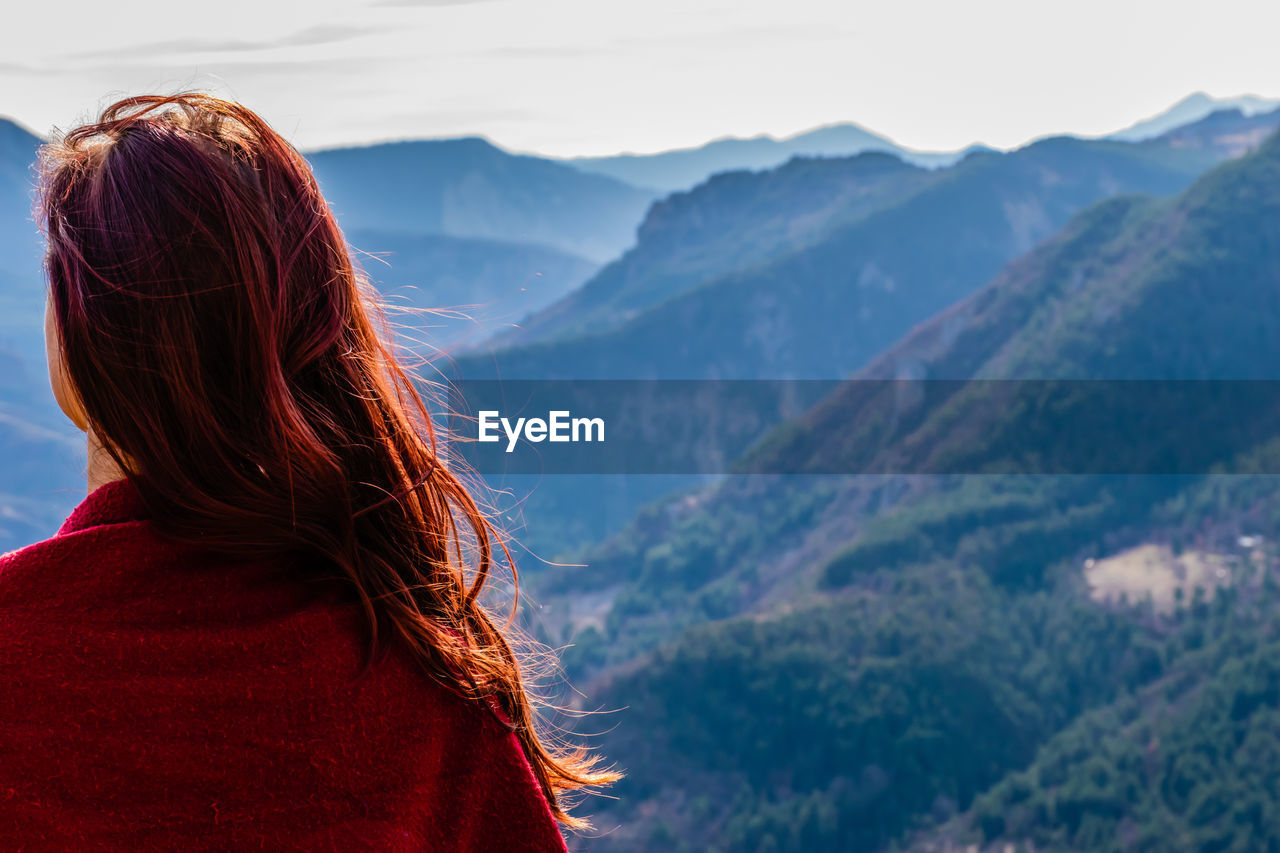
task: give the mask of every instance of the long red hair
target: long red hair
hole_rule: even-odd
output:
[[[368,625],[371,664],[390,636],[407,645],[429,674],[485,707],[496,701],[515,730],[557,819],[573,829],[587,824],[567,814],[563,793],[616,779],[581,747],[569,748],[541,737],[514,646],[481,601],[481,592],[502,556],[516,578],[504,540],[461,479],[445,463],[427,405],[394,350],[383,315],[303,157],[256,114],[239,104],[201,94],[125,98],[104,110],[98,121],[72,130],[43,148],[39,216],[47,236],[50,303],[68,377],[102,447],[135,482],[159,529],[172,538],[235,553],[300,557],[298,564],[342,579],[357,596]]]

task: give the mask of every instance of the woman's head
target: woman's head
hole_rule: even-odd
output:
[[[371,294],[354,267],[339,228],[301,155],[252,112],[240,105],[205,95],[131,97],[108,108],[97,122],[72,130],[43,149],[40,217],[48,239],[50,371],[61,406],[135,482],[162,533],[225,551],[291,558],[302,572],[343,578],[364,607],[371,633],[371,653],[388,634],[408,643],[431,673],[467,696],[497,699],[513,722],[552,803],[560,791],[608,780],[581,751],[552,752],[537,739],[515,656],[478,599],[501,541],[458,478],[441,464],[436,435],[412,379],[398,364]]]
[[[151,481],[180,477],[204,496],[244,487],[230,472],[250,474],[297,463],[332,468],[333,459],[294,461],[298,432],[314,432],[316,404],[356,405],[346,393],[391,380],[389,359],[373,331],[343,239],[302,158],[254,114],[238,105],[203,96],[128,99],[109,108],[97,123],[75,129],[44,149],[43,212],[49,247],[51,373],[64,408],[74,421],[87,422]],[[319,387],[327,377],[346,382],[346,388]]]

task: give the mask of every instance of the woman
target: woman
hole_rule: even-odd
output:
[[[444,465],[422,401],[372,318],[365,285],[352,266],[342,235],[302,157],[249,109],[208,95],[127,98],[43,149],[39,216],[49,243],[47,335],[51,383],[62,410],[88,435],[90,492],[53,538],[0,558],[0,847],[30,849],[564,850],[557,824],[584,826],[565,811],[564,793],[615,779],[582,751],[553,747],[539,738],[516,656],[479,596],[502,542],[457,477]]]

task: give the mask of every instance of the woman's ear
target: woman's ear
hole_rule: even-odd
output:
[[[50,300],[46,299],[44,331],[49,378],[55,399],[61,410],[81,431],[88,431],[88,425],[84,410],[66,372],[60,339]]]

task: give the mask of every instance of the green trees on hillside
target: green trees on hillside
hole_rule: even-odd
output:
[[[842,430],[868,402],[861,387],[831,398],[758,448],[758,455],[802,450],[819,459],[960,459],[974,478],[744,478],[655,508],[592,557],[598,591],[608,583],[612,610],[579,661],[596,680],[592,701],[624,710],[600,746],[629,773],[611,814],[621,828],[591,843],[594,850],[888,851],[914,844],[1030,842],[1038,851],[1276,850],[1280,705],[1279,555],[1238,544],[1241,534],[1279,535],[1276,406],[1220,405],[1214,394],[1239,386],[1209,382],[1203,404],[1177,419],[1154,417],[1123,384],[1093,379],[1224,380],[1280,377],[1280,136],[1255,154],[1210,173],[1179,197],[1163,202],[1112,201],[1083,215],[1056,240],[1006,269],[988,288],[900,341],[863,376],[948,378],[1075,380],[1064,414],[1099,414],[1091,430],[1065,431],[1040,402],[1015,410],[971,382],[953,394],[939,417],[901,417],[881,430]],[[1147,542],[1211,552],[1224,569],[1218,594],[1184,594],[1170,615],[1143,601],[1103,605],[1089,599],[1080,563]],[[1125,405],[1136,406],[1135,448],[1149,462],[1190,460],[1192,475],[1114,476],[1102,451]],[[1055,429],[1065,433],[1078,476],[1021,477],[1004,474],[1042,450]],[[1264,476],[1202,476],[1215,466]]]
[[[606,755],[627,757],[618,808],[602,815],[602,825],[637,821],[627,804],[662,798],[661,820],[643,823],[650,836],[604,836],[591,849],[753,851],[884,850],[916,840],[947,838],[957,843],[1031,841],[1039,851],[1247,851],[1280,849],[1280,640],[1280,585],[1257,580],[1195,598],[1173,616],[1158,617],[1146,603],[1106,610],[1072,594],[1001,590],[980,574],[935,569],[903,573],[875,593],[862,592],[772,619],[732,619],[698,627],[613,684],[602,698],[605,706],[627,708],[600,744]],[[661,797],[674,777],[690,799]]]
[[[654,794],[663,779],[674,773],[713,797],[709,819],[695,822],[690,811],[667,816],[678,836],[699,850],[877,850],[923,820],[952,816],[1010,771],[1030,763],[1040,745],[1082,711],[1159,677],[1166,665],[1167,643],[1161,632],[1069,596],[1011,594],[989,584],[981,574],[955,573],[900,577],[886,594],[852,596],[776,619],[736,619],[695,629],[630,675],[616,681],[603,699],[606,706],[629,708],[601,747],[608,754],[630,757],[628,780],[617,790],[624,802]]]
[[[1280,850],[1280,705],[1280,643],[1258,641],[1277,634],[1269,612],[1263,619],[1223,618],[1228,610],[1220,603],[1214,608],[1200,608],[1197,620],[1213,636],[1208,644],[1186,655],[1166,678],[1128,698],[1084,717],[1048,742],[1029,769],[1010,776],[974,802],[973,825],[983,839],[1029,840],[1044,851],[1192,851],[1210,853]],[[1280,602],[1272,587],[1257,604],[1270,611]]]

